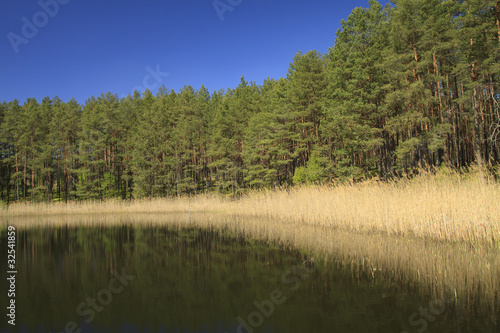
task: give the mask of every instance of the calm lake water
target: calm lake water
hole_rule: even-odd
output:
[[[0,332],[259,332],[498,332],[487,313],[464,311],[453,295],[443,299],[435,299],[417,294],[396,283],[366,276],[358,276],[348,268],[337,267],[334,263],[311,258],[295,250],[279,248],[271,244],[238,238],[222,231],[166,227],[125,225],[127,226],[48,227],[17,231],[16,326],[7,325],[6,315],[8,282],[6,276],[7,243],[4,231],[0,245],[0,254],[2,261],[0,306],[3,310]]]

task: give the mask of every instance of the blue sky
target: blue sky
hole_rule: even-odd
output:
[[[87,98],[111,91],[121,96],[149,86],[155,95],[161,84],[178,92],[186,84],[198,89],[203,85],[211,91],[236,87],[243,74],[246,80],[261,84],[266,77],[277,78],[286,76],[292,57],[300,50],[304,52],[314,49],[325,54],[333,44],[340,20],[346,18],[355,7],[368,7],[368,0],[341,1],[251,0],[218,0],[220,16],[211,0],[151,0],[139,1],[117,0],[1,0],[0,8],[0,101],[18,99],[23,103],[28,98],[35,97],[39,102],[46,96],[53,97],[58,96],[66,102],[73,97],[83,104]],[[223,6],[232,9],[223,12]]]

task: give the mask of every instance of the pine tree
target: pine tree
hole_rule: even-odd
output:
[[[57,197],[59,201],[63,199],[66,202],[75,196],[76,184],[78,179],[77,172],[78,166],[76,162],[78,139],[80,131],[80,123],[81,107],[74,98],[66,103],[56,97],[53,102],[52,110],[53,114],[49,128],[50,133],[49,139],[53,146],[53,155],[55,162],[57,189]]]
[[[325,117],[323,110],[323,100],[327,83],[325,65],[322,55],[315,51],[310,51],[305,54],[298,52],[294,57],[289,69],[287,77],[289,82],[287,92],[287,97],[286,110],[291,117],[295,133],[292,151],[293,167],[304,166],[309,158],[314,146],[319,143],[321,138],[320,127],[321,122]]]
[[[22,109],[17,99],[6,103],[5,108],[4,119],[1,125],[1,138],[3,151],[1,152],[6,165],[7,174],[6,175],[8,187],[6,191],[7,200],[7,204],[10,203],[11,197],[11,190],[14,190],[13,199],[19,202],[21,197],[22,179],[23,174],[22,169],[23,164],[21,160],[22,156],[22,142],[20,142],[20,131],[22,131],[23,121]]]
[[[7,194],[10,188],[9,181],[9,173],[10,173],[8,161],[10,156],[10,148],[8,143],[6,139],[3,134],[2,128],[4,127],[4,123],[8,106],[5,101],[0,104],[0,198],[1,202],[8,201]]]
[[[377,171],[389,173],[388,167],[381,167],[388,161],[382,160],[380,152],[384,149],[382,128],[385,120],[385,110],[383,104],[385,97],[385,92],[382,87],[387,83],[387,75],[382,65],[384,49],[387,45],[387,18],[380,4],[375,1],[370,1],[370,9],[356,8],[346,21],[341,22],[342,27],[338,30],[335,47],[330,49],[327,61],[328,72],[329,76],[328,97],[324,102],[326,120],[321,127],[326,139],[322,149],[323,154],[328,154],[334,164],[333,170],[335,177],[342,179],[359,179],[373,174]]]
[[[157,195],[158,187],[155,171],[158,167],[157,155],[160,142],[157,138],[162,137],[158,123],[162,121],[162,118],[156,116],[159,110],[152,107],[156,99],[148,89],[146,89],[141,99],[137,99],[137,125],[133,132],[131,160],[131,168],[133,175],[133,181],[134,185],[133,192],[133,196],[137,198],[145,197],[149,197]]]

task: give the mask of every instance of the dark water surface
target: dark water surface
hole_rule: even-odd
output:
[[[488,313],[466,313],[452,294],[440,300],[419,295],[395,283],[365,276],[358,276],[349,269],[312,259],[297,251],[232,236],[222,231],[129,225],[108,227],[54,227],[19,230],[17,234],[16,326],[8,325],[6,318],[8,284],[6,274],[7,248],[5,230],[2,234],[0,253],[2,260],[0,305],[3,310],[0,332],[246,332],[497,332]]]

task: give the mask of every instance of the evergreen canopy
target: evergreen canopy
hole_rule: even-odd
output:
[[[286,78],[266,80],[259,86],[242,78],[237,88],[210,93],[203,86],[198,91],[188,86],[177,93],[162,86],[155,97],[150,90],[120,99],[111,93],[89,98],[83,106],[72,100],[65,102],[57,98],[29,99],[22,105],[16,100],[0,103],[0,193],[2,202],[154,197],[216,191],[220,193],[237,194],[247,189],[344,180],[359,180],[375,176],[388,180],[421,167],[446,165],[453,168],[462,168],[474,163],[496,167],[500,159],[499,65],[500,47],[500,2],[479,0],[397,0],[385,7],[372,0],[367,8],[356,8],[346,20],[341,22],[334,45],[326,55],[313,51],[295,54]]]

